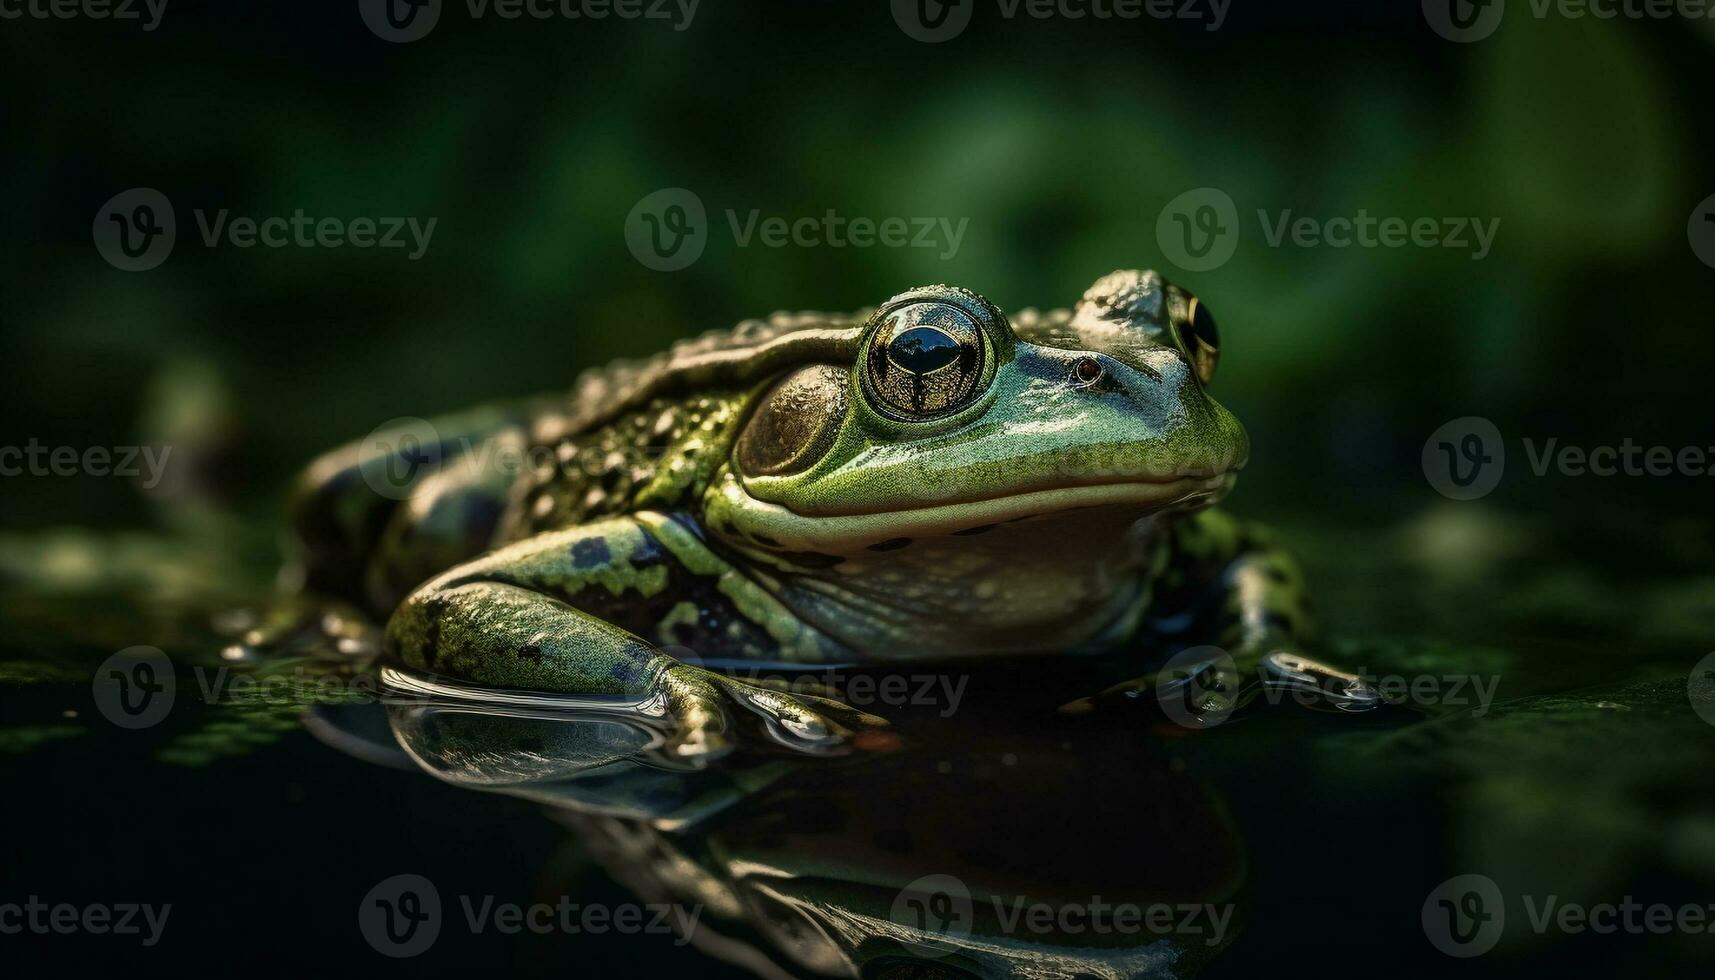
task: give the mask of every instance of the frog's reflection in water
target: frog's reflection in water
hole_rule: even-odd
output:
[[[1173,977],[1191,974],[1237,932],[1244,867],[1242,848],[1218,800],[1179,769],[1168,740],[1095,728],[1060,717],[1037,717],[1030,728],[1000,704],[1005,724],[971,705],[956,718],[914,729],[907,721],[884,747],[829,760],[751,748],[691,770],[656,755],[667,734],[649,707],[439,688],[390,672],[389,727],[400,748],[422,769],[459,786],[514,795],[547,804],[612,876],[647,903],[674,903],[687,910],[672,921],[695,923],[687,939],[703,951],[767,977]]]

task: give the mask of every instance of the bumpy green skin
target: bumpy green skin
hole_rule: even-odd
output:
[[[813,699],[777,697],[683,664],[685,651],[705,659],[821,664],[991,656],[1015,651],[1136,649],[1145,656],[1153,634],[1179,634],[1253,659],[1307,625],[1297,568],[1260,533],[1207,508],[1227,492],[1249,449],[1241,426],[1205,392],[1187,332],[1189,295],[1151,273],[1118,272],[1097,282],[1075,309],[998,315],[980,396],[947,417],[903,422],[866,398],[861,371],[871,315],[780,314],[682,344],[656,359],[588,374],[568,398],[519,403],[438,422],[435,459],[402,494],[378,495],[363,478],[376,461],[350,446],[312,465],[297,493],[293,516],[308,587],[363,603],[388,621],[385,649],[408,665],[492,685],[664,700],[690,733],[686,754],[714,748],[727,724],[724,703],[738,702],[819,739],[874,720]],[[850,380],[811,463],[787,474],[745,473],[734,447],[776,380],[808,365],[832,365]],[[947,286],[929,292],[992,312],[982,298]]]

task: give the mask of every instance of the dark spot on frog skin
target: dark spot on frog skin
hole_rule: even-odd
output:
[[[970,536],[985,533],[1000,525],[992,523],[960,530],[952,533],[957,536]]]
[[[541,647],[533,643],[521,645],[517,652],[519,657],[533,661],[540,661],[542,654]]]
[[[907,537],[902,537],[885,540],[868,546],[868,550],[876,552],[884,552],[896,550],[906,547],[912,543],[912,539]]]
[[[574,543],[572,550],[574,567],[578,569],[586,569],[606,564],[611,561],[611,554],[606,538],[587,538]]]
[[[780,542],[776,539],[768,535],[759,533],[752,533],[750,536],[754,542],[770,548],[780,548]]]

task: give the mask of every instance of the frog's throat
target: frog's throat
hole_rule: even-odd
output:
[[[1041,513],[1029,519],[990,524],[975,533],[942,533],[889,541],[887,547],[838,556],[742,547],[749,572],[796,617],[871,660],[914,660],[1047,651],[1064,652],[1103,649],[1114,636],[1129,635],[1149,601],[1165,527],[1174,516],[1159,509],[1144,513],[1135,505],[1109,503]]]

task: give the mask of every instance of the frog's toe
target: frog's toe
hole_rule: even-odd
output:
[[[1058,708],[1061,713],[1080,715],[1123,708],[1154,707],[1174,720],[1193,728],[1209,727],[1224,720],[1246,701],[1251,691],[1229,656],[1211,658],[1179,657],[1160,670],[1118,683],[1094,695],[1069,702]]]
[[[734,748],[730,736],[732,720],[719,692],[709,679],[690,669],[665,671],[661,681],[666,709],[675,730],[660,750],[670,760],[700,766],[727,754]]]
[[[731,752],[733,746],[723,726],[702,722],[680,723],[677,731],[662,747],[661,752],[672,760],[698,766],[722,757]]]
[[[834,754],[848,751],[860,742],[853,738],[857,732],[888,726],[886,720],[829,698],[783,692],[723,677],[717,681],[732,699],[752,712],[763,720],[771,737],[777,742],[795,750],[812,754]]]

